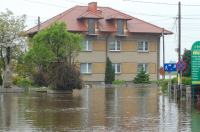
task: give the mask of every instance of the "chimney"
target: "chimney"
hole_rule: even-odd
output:
[[[96,13],[97,11],[97,2],[90,2],[92,3],[88,3],[88,11],[90,11]]]

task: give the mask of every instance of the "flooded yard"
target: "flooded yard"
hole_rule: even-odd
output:
[[[193,106],[190,101],[182,101],[177,103],[172,99],[170,99],[166,96],[160,95],[157,88],[85,88],[81,90],[76,90],[72,95],[60,94],[33,93],[25,94],[4,94],[0,93],[0,131],[17,131],[21,132],[38,131],[93,131],[101,132],[105,131],[134,132],[148,131],[157,132],[171,132],[180,131],[187,132],[200,130],[200,112],[198,109],[198,104]]]

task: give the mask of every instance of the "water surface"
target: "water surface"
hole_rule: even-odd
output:
[[[200,130],[200,113],[198,105],[192,106],[190,101],[185,101],[175,102],[174,100],[162,95],[158,94],[158,90],[155,88],[85,88],[81,90],[77,90],[71,95],[65,95],[40,93],[18,94],[4,94],[0,93],[0,131],[17,131],[21,132],[36,131],[93,131],[101,132],[106,131],[119,132],[123,131],[124,132],[128,131],[141,132],[149,131],[156,132],[173,132],[180,131],[187,132]]]

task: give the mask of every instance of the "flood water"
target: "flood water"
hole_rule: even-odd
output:
[[[59,131],[63,132],[66,131],[81,131],[88,132],[86,131],[109,132],[143,132],[148,131],[157,132],[174,132],[179,131],[188,132],[192,131],[196,132],[200,131],[200,110],[198,110],[198,104],[193,106],[189,101],[182,101],[178,103],[173,100],[168,98],[168,96],[161,96],[156,88],[85,88],[83,89],[74,91],[73,95],[65,95],[40,93],[18,94],[4,94],[0,93],[0,131],[4,132],[7,131],[27,132],[31,131],[36,132],[41,131],[45,132],[48,131],[52,132]]]

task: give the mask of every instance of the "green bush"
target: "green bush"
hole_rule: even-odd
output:
[[[113,69],[111,59],[110,61],[109,57],[107,57],[106,62],[105,76],[105,80],[104,78],[105,84],[112,84],[112,83],[115,79],[115,70]]]
[[[21,77],[19,76],[13,76],[12,78],[12,82],[14,85],[18,85],[17,84]]]
[[[182,84],[185,85],[191,85],[191,78],[189,77],[182,77]],[[178,82],[178,78],[176,77],[171,80],[172,82],[172,84],[177,84]]]
[[[32,85],[33,83],[31,80],[23,77],[17,76],[16,76],[12,78],[13,80],[13,84],[18,86],[26,88],[27,87]]]
[[[82,82],[80,72],[78,68],[75,64],[70,64],[63,62],[53,62],[50,66],[50,72],[49,76],[50,88],[54,90],[64,90],[81,89],[82,87]]]
[[[178,82],[178,78],[177,77],[173,77],[175,78],[171,79],[171,83],[173,84],[177,84]]]
[[[138,84],[149,84],[150,83],[149,79],[149,75],[150,74],[146,73],[146,71],[142,68],[140,72],[139,71],[133,81],[133,83]]]
[[[163,93],[166,93],[168,88],[168,84],[169,80],[163,80],[161,84],[161,89]]]
[[[113,84],[117,85],[121,85],[125,84],[125,81],[123,80],[117,80],[119,79],[115,80],[114,79]]]
[[[192,81],[190,77],[183,77],[182,80],[182,84],[187,85],[191,85]]]
[[[160,79],[162,80],[158,80],[157,83],[161,88],[162,93],[166,93],[168,88],[168,84],[169,80],[167,79]]]

